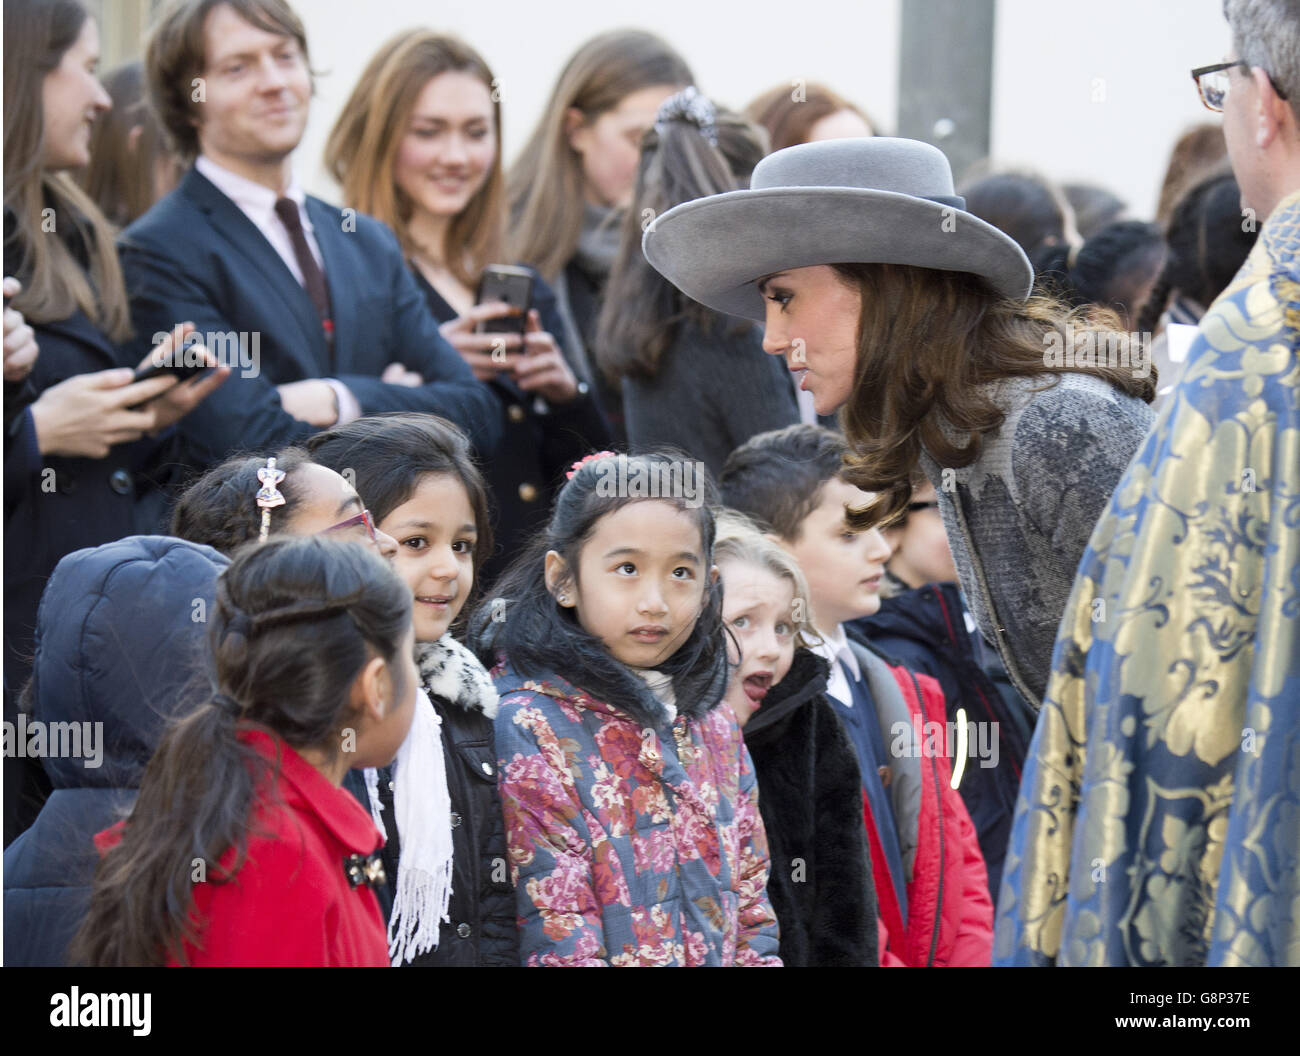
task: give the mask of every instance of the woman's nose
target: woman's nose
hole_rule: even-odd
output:
[[[764,352],[773,355],[782,355],[786,351],[787,343],[785,336],[780,327],[776,325],[769,319],[765,327],[762,345]]]

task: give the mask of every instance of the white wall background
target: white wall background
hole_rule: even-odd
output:
[[[1004,164],[1027,164],[1062,182],[1083,181],[1100,183],[1121,195],[1140,218],[1153,215],[1170,150],[1179,133],[1194,123],[1221,120],[1202,106],[1188,71],[1223,60],[1231,43],[1220,0],[1089,0],[1077,3],[1060,0],[998,0],[995,29],[992,156]]]
[[[399,30],[422,24],[462,36],[483,54],[501,82],[507,161],[529,133],[565,60],[582,41],[604,29],[634,25],[659,33],[679,50],[695,70],[701,90],[737,109],[764,89],[799,77],[823,81],[860,104],[888,132],[896,127],[901,0],[559,0],[297,0],[320,76],[312,118],[298,157],[299,175],[313,192],[336,198],[336,190],[319,165],[328,131],[366,62],[382,42]],[[1139,216],[1152,213],[1169,150],[1178,134],[1193,122],[1216,119],[1201,107],[1187,70],[1220,60],[1229,42],[1219,0],[998,0],[994,52],[992,153],[996,161],[1035,168],[1056,179],[1100,182],[1122,196]]]

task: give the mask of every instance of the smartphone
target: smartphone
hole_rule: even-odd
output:
[[[478,285],[476,304],[501,301],[517,309],[519,313],[480,322],[477,329],[478,333],[503,333],[524,335],[533,292],[534,275],[528,268],[506,265],[490,265],[484,269]]]
[[[143,367],[137,368],[134,373],[132,383],[138,382],[162,375],[173,375],[181,381],[186,381],[203,373],[211,368],[205,365],[165,364],[160,365],[152,362]]]

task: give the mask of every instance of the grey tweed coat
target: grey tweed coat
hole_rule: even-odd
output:
[[[1037,712],[1045,693],[1057,631],[1086,545],[1121,476],[1155,420],[1153,410],[1140,399],[1125,394],[1100,377],[1076,373],[1004,379],[989,386],[991,396],[1007,416],[999,428],[985,436],[981,457],[968,467],[943,467],[924,451],[920,465],[938,493],[939,506],[963,592],[983,636],[998,649],[1013,684]]]

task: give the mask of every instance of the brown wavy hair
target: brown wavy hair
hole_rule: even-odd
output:
[[[408,256],[417,249],[408,230],[413,204],[395,182],[393,168],[413,110],[428,81],[445,72],[465,72],[478,78],[491,92],[496,155],[485,182],[447,228],[445,246],[429,248],[440,253],[448,269],[464,284],[474,288],[483,268],[501,257],[504,234],[504,179],[502,170],[501,119],[499,96],[491,69],[475,49],[453,37],[422,30],[404,31],[386,42],[368,64],[329,136],[324,157],[326,168],[343,188],[345,203],[386,223],[394,230]]]
[[[1120,365],[1048,366],[1044,359],[1050,333],[1117,332],[1119,321],[1113,312],[1090,305],[1073,310],[1055,299],[1037,296],[1025,302],[999,297],[982,278],[972,274],[888,264],[835,264],[839,277],[862,294],[853,389],[841,413],[841,424],[851,447],[842,474],[844,481],[877,495],[869,505],[845,511],[850,525],[857,532],[888,525],[902,515],[910,499],[922,448],[943,467],[964,467],[978,460],[984,436],[1000,427],[1006,414],[980,387],[1007,377],[1042,377],[1044,390],[1055,384],[1060,371],[1098,376],[1125,394],[1152,402],[1156,387],[1155,368],[1144,378],[1134,378],[1130,369]],[[944,419],[963,439],[952,442],[940,426]]]

